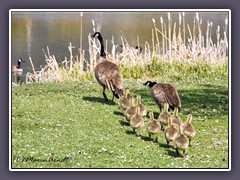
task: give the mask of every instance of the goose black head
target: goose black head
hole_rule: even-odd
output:
[[[123,96],[123,92],[122,89],[116,89],[114,93],[113,91],[114,96],[118,99],[119,99],[119,97]]]
[[[20,69],[21,67],[21,63],[26,61],[22,60],[22,58],[20,58],[19,57],[18,62],[17,68]]]
[[[138,46],[136,46],[135,49],[136,54],[138,55],[142,53],[142,47]]]
[[[92,37],[97,38],[101,41],[102,40],[103,40],[102,36],[100,32],[95,32],[92,36]]]
[[[156,84],[158,83],[155,82],[148,81],[143,84],[144,85],[151,88],[152,87]]]

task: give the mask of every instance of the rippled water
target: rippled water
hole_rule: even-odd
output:
[[[75,48],[73,53],[77,54],[77,50],[80,46],[80,12],[43,12],[12,12],[11,23],[12,30],[11,33],[11,58],[12,64],[16,64],[17,59],[20,57],[27,61],[23,64],[24,74],[29,71],[31,72],[31,66],[29,60],[31,56],[36,69],[45,64],[44,54],[42,50],[49,46],[50,53],[56,56],[56,58],[59,62],[63,61],[65,57],[69,58],[68,46],[70,41]],[[96,26],[96,30],[101,32],[105,40],[108,40],[107,49],[110,52],[112,36],[114,36],[115,44],[121,44],[121,36],[125,37],[130,45],[135,46],[137,45],[137,37],[138,35],[140,45],[143,46],[145,41],[151,43],[152,39],[152,31],[153,25],[152,18],[155,18],[157,26],[160,28],[160,17],[162,16],[166,25],[168,19],[167,12],[119,12],[114,11],[110,12],[83,12],[82,22],[83,28],[83,33],[82,37],[83,43],[83,49],[88,50],[88,35],[93,33],[93,29],[92,20],[94,20]],[[218,24],[223,29],[226,17],[228,17],[228,12],[199,12],[199,15],[202,20],[202,24],[203,34],[205,34],[207,24],[207,20],[213,22],[213,32],[212,34],[213,40],[216,39],[215,34],[217,26]],[[185,16],[186,22],[192,27],[196,12],[185,12]],[[172,22],[172,27],[175,22],[178,24],[179,18],[179,12],[171,12]]]

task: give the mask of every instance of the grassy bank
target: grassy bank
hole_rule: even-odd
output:
[[[178,157],[172,148],[167,148],[163,133],[159,137],[159,143],[154,143],[148,140],[147,136],[146,127],[142,131],[142,137],[136,137],[116,104],[117,100],[115,98],[115,103],[104,103],[102,95],[102,89],[96,81],[90,76],[85,81],[81,81],[60,83],[39,83],[27,84],[20,86],[14,86],[12,89],[12,167],[15,168],[228,168],[229,159],[228,148],[228,87],[227,66],[218,67],[206,66],[199,67],[195,69],[193,66],[179,66],[176,64],[168,67],[167,65],[155,64],[136,73],[136,78],[142,79],[125,79],[128,77],[133,77],[134,70],[122,69],[125,78],[124,83],[124,87],[129,87],[134,95],[141,94],[144,103],[149,110],[153,110],[156,117],[159,115],[159,109],[153,102],[148,88],[141,84],[147,80],[152,80],[168,82],[173,84],[177,87],[182,103],[182,109],[180,116],[185,122],[186,116],[190,111],[193,115],[193,123],[197,130],[196,137],[192,140],[192,145],[186,158]],[[107,94],[110,100],[113,96],[108,90]],[[147,116],[146,122],[150,119]]]

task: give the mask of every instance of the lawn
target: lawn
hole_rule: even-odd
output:
[[[102,96],[102,87],[94,80],[59,83],[39,83],[27,84],[12,87],[12,118],[9,120],[12,122],[11,157],[11,165],[13,169],[18,168],[215,168],[229,168],[229,145],[228,92],[228,76],[216,77],[206,77],[175,80],[168,78],[164,79],[154,77],[137,79],[124,79],[124,87],[128,87],[133,95],[141,94],[143,102],[149,110],[153,110],[156,118],[159,114],[159,109],[154,103],[150,95],[150,91],[147,87],[142,85],[146,80],[162,81],[174,84],[178,90],[182,103],[182,110],[179,115],[185,122],[187,113],[193,113],[193,118],[192,122],[196,128],[197,133],[194,139],[186,157],[179,157],[173,148],[167,146],[162,132],[159,136],[159,142],[155,143],[149,140],[145,127],[141,130],[142,137],[136,137],[121,111],[118,107],[116,98],[113,102],[105,103]],[[107,95],[110,100],[112,98],[112,94],[107,90]],[[150,119],[146,116],[145,120],[146,122]]]

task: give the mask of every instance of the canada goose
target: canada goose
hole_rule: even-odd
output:
[[[173,145],[174,149],[176,149],[177,154],[180,155],[179,150],[183,150],[183,155],[185,156],[187,154],[187,150],[189,146],[189,141],[188,137],[184,134],[183,135],[182,126],[179,126],[179,133],[173,140]]]
[[[141,99],[141,95],[137,95],[137,105],[135,106],[140,107],[140,113],[142,116],[146,116],[147,115],[147,111],[146,107],[142,104]]]
[[[131,102],[131,103],[124,112],[125,118],[129,121],[130,121],[131,117],[136,114],[136,113],[135,98],[133,97],[132,96],[130,100]]]
[[[130,107],[131,101],[130,101],[132,94],[131,96],[130,91],[127,87],[124,92],[124,96],[123,96],[119,99],[119,103],[118,103],[120,108],[124,111],[125,110],[126,110],[129,105]]]
[[[192,114],[188,114],[187,117],[186,123],[182,124],[182,128],[183,134],[185,134],[189,139],[189,146],[191,146],[191,139],[195,136],[196,132],[195,128],[191,123],[192,118]]]
[[[178,109],[176,106],[174,109],[173,115],[171,116],[172,122],[174,125],[180,126],[182,124],[182,120],[181,119],[178,115]]]
[[[147,131],[150,139],[153,137],[151,136],[155,136],[154,140],[152,141],[157,142],[158,142],[158,136],[160,132],[161,127],[160,122],[155,119],[154,120],[154,116],[153,111],[149,111],[150,120],[147,125]]]
[[[138,46],[137,47],[136,45],[135,50],[136,55],[140,55],[142,52],[142,47]]]
[[[168,118],[168,125],[164,132],[164,134],[168,147],[169,145],[169,143],[173,141],[174,138],[178,135],[179,131],[172,123],[172,120],[169,116]]]
[[[108,99],[105,93],[105,89],[106,87],[110,90],[112,91],[113,95],[112,102],[114,99],[114,95],[118,100],[120,96],[123,96],[123,90],[122,92],[123,85],[123,81],[122,74],[119,69],[117,65],[111,62],[106,59],[106,55],[104,51],[104,45],[102,35],[101,36],[100,32],[95,32],[93,36],[92,34],[92,37],[97,37],[99,41],[101,46],[100,55],[103,58],[101,62],[97,64],[97,65],[94,70],[96,79],[101,86],[103,86],[103,94],[105,101],[108,101]]]
[[[140,113],[140,109],[139,105],[136,109],[136,114],[132,116],[130,120],[130,124],[134,131],[137,136],[140,136],[140,130],[143,126],[144,128],[144,120],[141,114]]]
[[[169,104],[168,103],[164,103],[164,107],[163,111],[159,114],[158,119],[161,125],[161,130],[164,131],[164,130],[163,126],[167,126],[168,124],[168,119],[170,116],[168,112]]]
[[[21,67],[21,63],[24,62],[26,62],[20,58],[19,58],[17,62],[17,65],[15,64],[12,65],[12,72],[22,72],[23,70]]]
[[[178,93],[176,89],[173,85],[165,83],[160,83],[148,81],[143,84],[143,85],[147,86],[151,88],[151,94],[154,100],[159,107],[161,112],[162,107],[161,103],[168,103],[170,108],[173,110],[174,110],[174,107],[178,107],[180,112],[181,108],[181,102]]]
[[[137,46],[134,48],[135,47],[130,47],[130,49],[134,50],[134,54],[136,55],[140,55],[142,52],[142,47],[141,46]],[[120,53],[123,53],[123,45],[118,46],[120,47]]]

